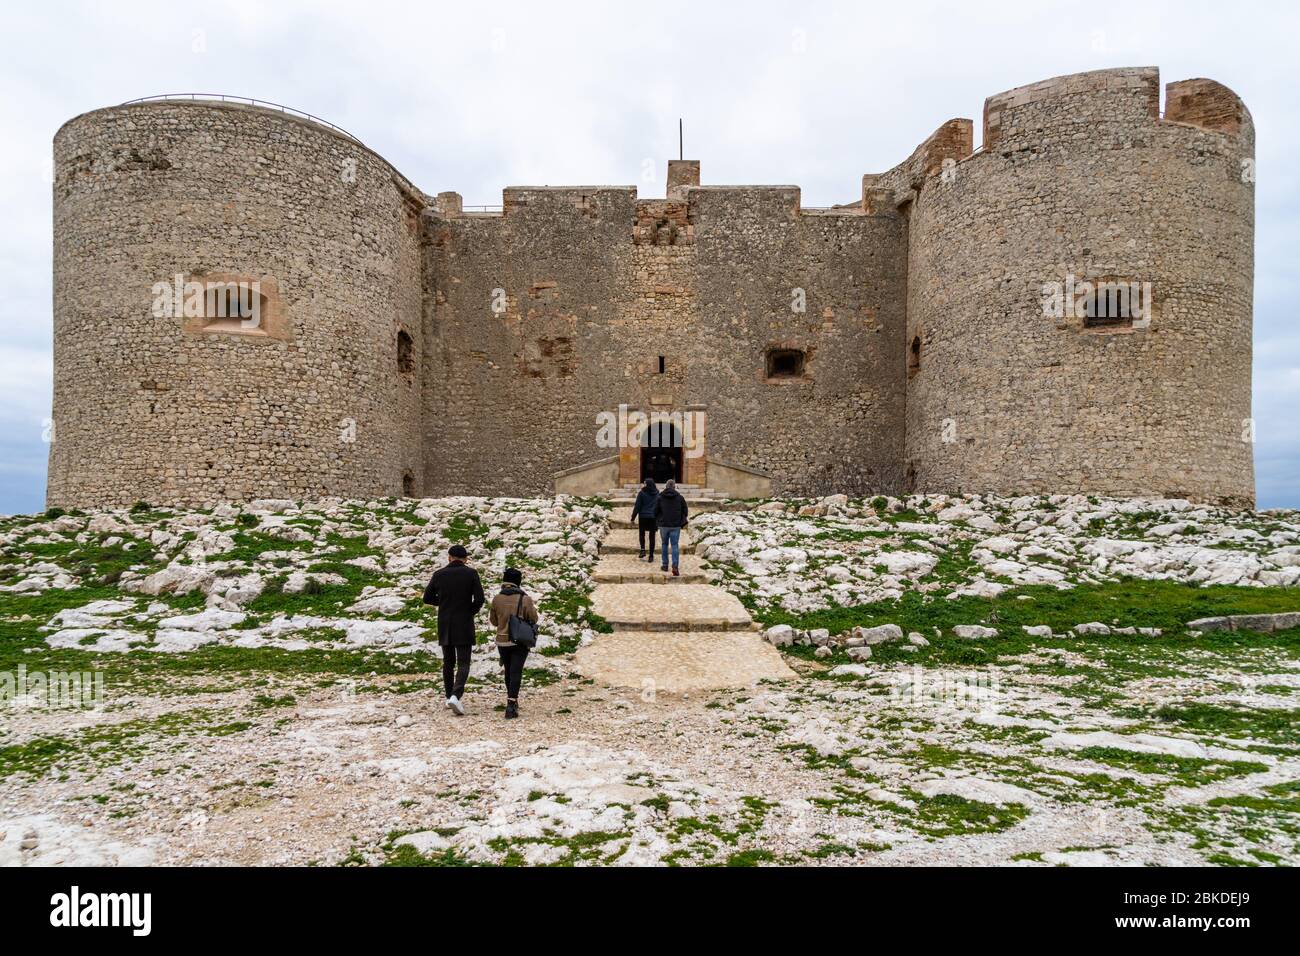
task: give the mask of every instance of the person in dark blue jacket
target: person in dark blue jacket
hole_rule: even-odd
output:
[[[661,540],[661,570],[668,572],[671,551],[671,571],[673,576],[679,576],[679,545],[681,529],[687,526],[689,511],[687,500],[677,491],[674,480],[669,480],[658,498],[656,506],[655,518]]]
[[[631,520],[638,524],[639,536],[639,558],[653,562],[655,553],[656,523],[655,513],[659,497],[659,492],[653,479],[647,478],[644,485],[639,491],[633,507]],[[646,559],[646,541],[648,535],[649,541],[649,557]]]

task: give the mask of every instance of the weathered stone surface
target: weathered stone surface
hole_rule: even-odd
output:
[[[793,644],[795,639],[795,633],[793,629],[790,625],[781,624],[772,626],[765,631],[764,636],[767,641],[776,647],[789,646]]]
[[[964,639],[980,639],[997,637],[998,633],[996,629],[987,627],[980,625],[957,625],[952,628],[954,636]]]
[[[756,633],[739,631],[711,632],[684,632],[664,631],[642,632],[621,630],[615,633],[599,635],[593,643],[578,650],[574,658],[574,669],[579,673],[610,685],[674,693],[733,687],[749,687],[763,680],[788,680],[796,676],[784,662],[779,651]]]
[[[668,588],[652,584],[598,584],[591,594],[593,610],[616,627],[649,629],[676,628],[684,630],[714,630],[749,629],[751,617],[737,598],[719,588],[700,584],[684,584]]]
[[[853,637],[860,640],[862,644],[871,646],[903,639],[903,632],[897,624],[885,624],[867,628],[854,628]]]
[[[1197,619],[1187,623],[1186,627],[1190,630],[1196,630],[1202,632],[1242,630],[1246,631],[1269,632],[1285,630],[1300,626],[1300,612],[1286,612],[1274,614],[1237,615]]]

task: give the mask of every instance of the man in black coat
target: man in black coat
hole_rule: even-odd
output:
[[[424,603],[438,607],[437,618],[439,641],[443,654],[443,672],[446,706],[458,715],[465,714],[462,699],[469,674],[472,649],[475,643],[475,617],[485,603],[485,595],[479,573],[467,564],[468,552],[462,545],[453,545],[449,550],[449,563],[433,573],[423,596]]]

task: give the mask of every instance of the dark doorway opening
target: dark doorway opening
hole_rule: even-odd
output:
[[[643,432],[641,438],[640,468],[641,480],[652,478],[658,485],[670,479],[683,482],[684,466],[683,443],[680,430],[670,421],[652,422]]]

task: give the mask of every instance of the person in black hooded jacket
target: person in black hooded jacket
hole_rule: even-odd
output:
[[[643,486],[639,491],[633,506],[631,520],[638,524],[639,538],[639,558],[644,558],[653,563],[655,552],[656,524],[655,514],[660,492],[652,478],[647,478]],[[649,544],[649,555],[646,559],[647,537]]]
[[[674,576],[679,576],[679,547],[681,530],[688,523],[688,506],[684,497],[677,492],[675,482],[669,479],[656,504],[655,515],[661,541],[661,569],[666,573],[669,569],[670,547],[672,572]]]

